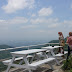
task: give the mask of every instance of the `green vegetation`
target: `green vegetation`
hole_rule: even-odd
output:
[[[1,72],[7,69],[7,65],[6,67],[1,61],[0,64],[0,72]]]
[[[59,43],[59,40],[53,40],[48,43]]]
[[[66,59],[64,62],[64,66],[63,64],[62,69],[66,72],[72,72],[72,54],[67,61]]]
[[[10,51],[0,51],[0,59],[3,59],[11,57]],[[0,72],[1,72],[7,68],[7,66],[5,66],[1,61],[0,64]],[[12,46],[4,45],[0,45],[0,49],[12,48],[10,47]]]
[[[48,43],[59,43],[59,40],[53,40]],[[67,40],[66,38],[64,39],[65,41],[66,44],[66,40]]]
[[[0,49],[12,48],[11,46],[7,45],[3,44],[5,45],[0,45]]]
[[[53,40],[48,43],[60,43],[59,42],[59,40]],[[67,50],[68,47],[67,46],[69,45],[65,44],[64,50],[67,51],[68,49]],[[66,40],[67,40],[66,38],[64,39],[65,41],[66,44]],[[53,45],[58,45],[59,44],[55,44]],[[52,45],[54,44],[50,44]]]
[[[11,57],[10,52],[11,51],[0,51],[0,59],[4,59],[10,57]],[[0,49],[13,48],[11,46],[5,45],[0,45]]]

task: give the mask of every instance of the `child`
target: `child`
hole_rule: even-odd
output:
[[[60,48],[59,47],[59,52],[63,54],[64,54],[64,48],[65,44],[64,39],[62,32],[58,32],[59,36],[59,45],[64,47]]]

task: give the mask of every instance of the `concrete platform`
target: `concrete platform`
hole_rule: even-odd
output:
[[[54,69],[55,70],[50,69],[50,66],[47,64],[43,64],[43,65],[39,67],[35,70],[32,72],[64,72],[61,68],[63,64],[63,62],[65,59],[61,60],[60,61],[60,65],[59,66],[56,64],[53,65]],[[28,72],[28,71],[22,68],[11,68],[9,72]],[[4,70],[3,72],[5,72]]]

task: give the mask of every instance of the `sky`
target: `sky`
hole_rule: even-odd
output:
[[[5,41],[9,40],[7,41],[20,40],[45,40],[49,41],[51,40],[58,39],[58,32],[63,32],[64,37],[68,36],[68,34],[71,30],[72,32],[72,0],[0,0],[0,41]]]

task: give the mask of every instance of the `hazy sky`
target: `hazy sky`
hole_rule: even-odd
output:
[[[72,31],[72,0],[0,0],[0,40],[47,40],[58,39],[58,31],[62,31],[65,37],[67,36],[69,31]]]

